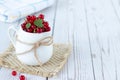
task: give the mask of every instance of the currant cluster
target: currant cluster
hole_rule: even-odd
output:
[[[27,32],[32,33],[38,33],[47,32],[51,30],[50,26],[49,28],[49,23],[48,22],[44,20],[44,16],[45,15],[41,14],[37,17],[34,15],[28,15],[26,18],[25,22],[22,24],[21,25],[22,29]]]

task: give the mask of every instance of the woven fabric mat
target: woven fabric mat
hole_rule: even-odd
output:
[[[23,64],[18,60],[14,54],[5,54],[8,52],[13,52],[14,50],[14,48],[11,44],[10,47],[1,55],[0,56],[0,66],[13,69],[20,72],[25,73],[36,75],[44,77],[51,77],[57,74],[62,68],[66,62],[68,58],[69,54],[70,56],[71,50],[71,45],[69,44],[54,44],[53,47],[53,55],[51,59],[46,63],[41,66],[42,67],[38,66],[30,66]]]

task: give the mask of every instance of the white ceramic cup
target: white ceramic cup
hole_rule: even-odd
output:
[[[30,43],[34,43],[38,41],[43,38],[48,37],[46,36],[51,36],[50,32],[38,33],[33,33],[25,32],[20,26],[20,29],[18,30],[14,28],[16,27],[12,26],[8,29],[9,34],[8,34],[10,39],[12,43],[15,48],[15,54],[21,53],[31,49],[33,46],[34,45],[29,45],[23,44],[16,40],[16,36],[17,34],[17,38],[22,41],[25,42]],[[52,44],[48,46],[39,46],[41,47],[37,48],[37,52],[39,60],[43,63],[45,63],[52,57],[53,51],[53,44]],[[30,51],[32,52],[28,52],[27,54],[17,55],[18,60],[25,64],[30,65],[38,65],[38,61],[36,59],[34,55],[34,51]],[[15,34],[12,33],[14,32]]]

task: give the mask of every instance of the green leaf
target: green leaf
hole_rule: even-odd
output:
[[[38,19],[34,21],[34,25],[38,27],[43,27],[43,26],[42,22],[43,23],[42,19]]]
[[[29,27],[30,29],[31,23],[27,23],[26,26],[27,30]]]

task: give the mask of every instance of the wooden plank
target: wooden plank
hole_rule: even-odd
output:
[[[1,36],[0,45],[1,45],[0,48],[0,54],[5,51],[8,46],[9,42],[10,43],[8,35],[8,28],[9,28],[11,24],[6,23],[2,22],[0,22],[0,38]],[[15,26],[17,24],[16,22]]]
[[[95,31],[96,27],[94,30],[93,25],[89,25],[93,23],[94,22],[90,20],[92,16],[92,19],[93,19],[92,15],[93,17],[95,15],[93,11],[92,13],[92,11],[96,10],[96,5],[98,9],[99,6],[101,6],[101,3],[97,1],[94,0],[94,4],[93,2],[92,4],[93,1],[91,2],[87,0],[84,1],[85,5],[85,8],[87,21],[87,25],[88,33],[90,44],[91,55],[93,62],[93,67],[95,76],[95,80],[105,80],[103,79],[104,75],[103,77],[103,70],[102,72],[103,68],[102,67],[104,66],[101,66],[102,62],[101,64],[102,61],[101,60],[102,56],[101,58],[101,53],[99,49],[99,47],[96,43],[98,42],[96,37],[98,36],[96,33],[96,29]],[[97,58],[94,57],[98,56],[97,57]],[[88,13],[89,11],[89,15]]]
[[[118,16],[114,11],[113,5],[112,5],[110,0],[96,0],[88,1],[90,0],[85,0],[86,12],[87,17],[89,37],[91,48],[92,57],[94,65],[95,77],[96,80],[119,80],[118,76],[120,75],[119,72],[120,72],[118,68],[120,66],[119,64],[119,60],[120,62],[118,55],[119,57],[118,47],[120,47],[118,36],[119,35],[120,25]]]
[[[120,63],[119,65],[120,61],[120,56],[119,58],[120,54],[119,55],[120,51],[120,48],[119,50],[120,44],[120,40],[119,36],[120,32],[119,33],[120,27],[119,28],[120,24],[120,7],[119,9],[120,5],[120,0],[109,0],[111,1],[112,9],[114,10],[115,16],[117,19],[115,25],[115,29],[113,33],[114,33],[114,37],[113,35],[110,40],[110,44],[111,48],[110,46],[111,50],[112,48],[111,52],[114,53],[114,60],[115,70],[115,74],[116,78],[114,79],[119,80],[120,78],[120,69],[119,71]]]
[[[60,73],[56,76],[52,78],[49,78],[49,80],[94,80],[94,76],[92,63],[90,50],[89,45],[87,30],[86,19],[86,17],[84,9],[84,4],[83,0],[76,0],[78,1],[70,0],[58,0],[57,10],[55,26],[54,31],[54,41],[57,42],[62,43],[66,43],[70,42],[73,46],[73,51],[67,63]]]
[[[112,7],[116,16],[120,23],[120,7],[119,9],[120,5],[120,0],[110,0],[111,4]]]

